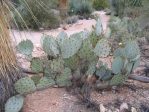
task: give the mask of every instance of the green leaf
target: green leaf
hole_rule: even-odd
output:
[[[43,61],[39,58],[33,58],[31,62],[31,70],[37,73],[43,72]]]
[[[31,55],[33,51],[34,45],[33,47],[33,43],[29,40],[24,40],[20,42],[17,46],[17,50],[21,53],[25,55]]]
[[[15,95],[17,96],[14,96],[8,99],[8,100],[5,105],[5,112],[20,112],[21,108],[22,109],[24,101],[24,97],[20,95]]]
[[[117,57],[113,60],[112,65],[112,70],[114,74],[118,74],[121,73],[124,66],[124,61],[121,57]]]
[[[15,83],[14,87],[15,85],[15,89],[18,93],[22,94],[29,93],[36,90],[36,88],[35,84],[33,80],[30,79],[32,78],[26,77],[20,79]]]

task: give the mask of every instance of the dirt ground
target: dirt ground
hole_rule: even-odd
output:
[[[101,109],[101,104],[105,106],[103,107],[106,108],[106,111],[102,110],[99,111],[104,112],[123,112],[119,109],[123,103],[127,103],[130,111],[133,106],[138,111],[131,111],[134,112],[149,112],[149,84],[145,83],[142,83],[135,81],[130,80],[126,82],[126,84],[122,87],[118,87],[116,91],[110,90],[104,90],[97,92],[98,91],[93,91],[91,97],[94,102],[96,102],[97,106]],[[36,92],[28,95],[27,96],[25,100],[25,104],[23,108],[23,112],[97,112],[91,108],[86,108],[86,106],[82,103],[80,101],[75,94],[71,94],[73,93],[67,91],[63,88],[50,88],[45,90]],[[12,36],[14,35],[15,39],[12,40],[16,42],[14,43],[18,43],[23,39],[27,39],[25,38],[32,40],[33,43],[35,47],[34,51],[33,56],[36,57],[44,55],[44,53],[41,48],[40,45],[40,39],[43,33],[55,36],[57,36],[59,32],[64,31],[62,28],[58,28],[58,29],[48,31],[32,32],[28,32],[12,30]],[[92,19],[88,20],[80,20],[76,23],[72,25],[67,25],[67,30],[65,30],[65,32],[69,35],[73,34],[73,33],[82,31],[85,29],[90,31],[92,29],[92,25],[95,25],[96,21]],[[108,23],[109,17],[108,15],[107,17],[103,11],[99,12],[94,12],[100,15],[103,24],[103,28],[105,32]],[[18,53],[17,55],[20,65],[24,68],[29,68],[30,64],[23,56]]]

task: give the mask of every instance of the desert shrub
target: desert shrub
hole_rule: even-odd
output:
[[[14,26],[18,26],[21,30],[22,29],[27,27],[33,29],[38,29],[42,27],[43,28],[47,29],[51,28],[55,28],[59,26],[60,20],[59,12],[60,11],[56,10],[58,6],[58,2],[57,2],[54,0],[43,0],[45,1],[37,0],[26,0],[26,2],[24,1],[15,1],[19,3],[16,4],[16,11],[15,9],[14,14],[15,22],[18,24]]]
[[[93,0],[93,6],[96,10],[100,10],[108,7],[108,0]]]
[[[93,3],[89,0],[70,0],[69,7],[70,7],[69,12],[71,14],[77,14],[82,16],[86,16],[85,17],[90,15],[93,9],[92,4]]]

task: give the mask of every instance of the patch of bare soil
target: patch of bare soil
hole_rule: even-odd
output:
[[[23,107],[23,112],[97,112],[92,109],[93,108],[88,108],[84,105],[80,103],[79,98],[78,100],[77,95],[73,95],[62,88],[50,88],[45,90],[36,92],[27,96],[25,102],[24,109]],[[116,112],[116,110],[119,112],[120,112],[120,107],[122,104],[123,103],[127,103],[129,107],[129,111],[131,107],[137,108],[138,112],[149,112],[149,110],[147,111],[143,111],[143,108],[141,111],[141,107],[143,106],[147,108],[149,108],[149,85],[135,81],[133,81],[129,80],[123,87],[119,87],[115,92],[110,90],[101,91],[97,92],[92,92],[92,101],[94,101],[100,108],[100,104],[103,104],[107,110],[114,112]]]

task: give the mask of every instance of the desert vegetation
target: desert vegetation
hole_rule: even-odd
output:
[[[149,101],[148,97],[149,89],[149,20],[148,6],[149,4],[148,0],[89,0],[11,0],[0,0],[0,7],[0,66],[0,112],[29,112],[29,110],[25,110],[26,100],[31,94],[32,96],[40,91],[48,90],[50,88],[56,88],[58,89],[65,88],[67,93],[74,95],[85,107],[87,112],[128,112],[126,111],[135,112],[149,112]],[[100,102],[104,102],[97,98],[98,103],[93,99],[93,94],[100,94],[99,91],[103,92],[111,90],[113,94],[118,94],[118,100],[119,102],[122,95],[118,93],[119,89],[129,90],[124,94],[128,94],[131,92],[138,96],[138,102],[132,103],[131,99],[125,103],[120,104],[117,108],[112,105],[113,101],[109,102],[106,108]],[[10,31],[28,32],[33,31],[54,30],[58,31],[58,35],[55,35],[43,33],[40,39],[40,47],[42,54],[41,56],[34,56],[35,48],[36,50],[35,43],[27,37],[16,43],[12,40],[18,40],[18,37],[12,36]],[[82,20],[87,21],[95,21],[90,30],[87,28],[75,33],[69,34],[67,30],[75,24],[77,27],[77,22]],[[104,15],[110,18],[105,29],[103,27],[104,22],[102,18],[103,14],[99,13],[99,10],[105,11]],[[25,69],[22,65],[26,62],[19,63],[20,59],[18,55],[29,63],[29,67]],[[139,98],[138,92],[141,92],[145,98],[141,101]],[[65,112],[65,110],[59,110],[55,112]],[[57,94],[52,94],[53,98]],[[51,112],[55,110],[46,110]],[[134,84],[132,87],[130,82]],[[57,30],[61,28],[61,31]],[[105,96],[107,95],[103,94],[101,95]],[[68,109],[67,111],[73,111]],[[77,112],[74,109],[73,112]]]

